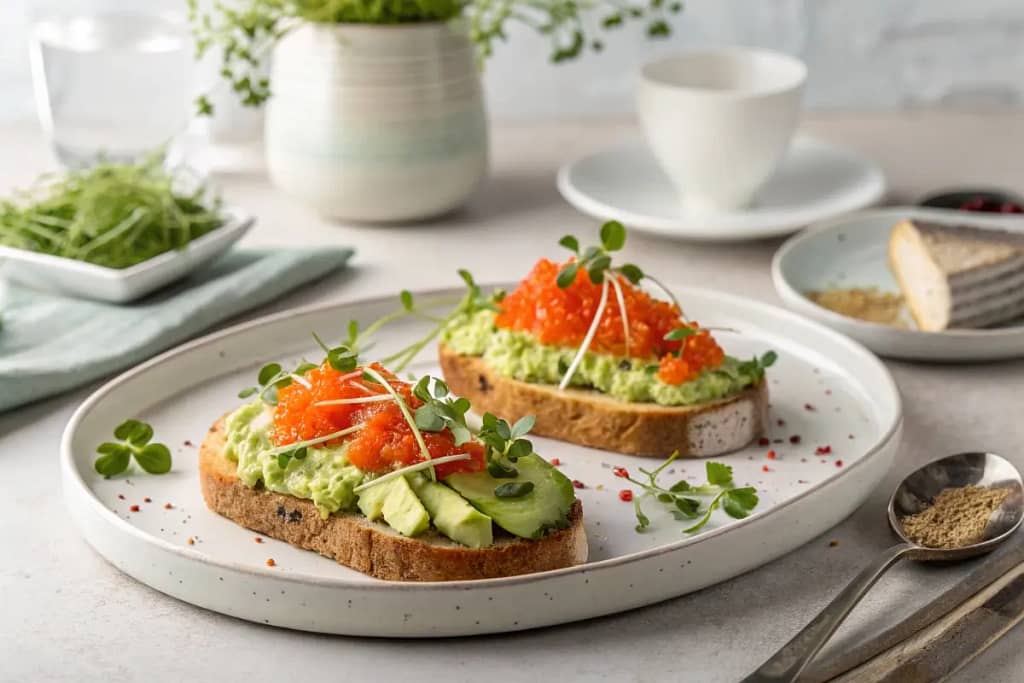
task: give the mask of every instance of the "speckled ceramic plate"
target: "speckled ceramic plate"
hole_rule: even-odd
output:
[[[905,329],[868,322],[840,315],[816,304],[805,295],[807,291],[835,288],[872,287],[884,292],[899,294],[899,287],[887,264],[888,239],[893,225],[906,218],[1024,232],[1024,219],[915,207],[896,207],[860,212],[817,224],[783,244],[775,255],[772,266],[772,277],[779,295],[791,309],[829,326],[855,339],[881,355],[914,360],[970,362],[1024,357],[1024,320],[987,329],[956,329],[935,333],[915,329],[909,313],[905,314]]]
[[[395,307],[396,298],[304,308],[249,323],[188,343],[116,378],[88,399],[70,421],[61,444],[65,502],[87,541],[122,571],[170,595],[208,609],[262,623],[326,633],[416,637],[461,635],[508,631],[555,624],[627,610],[693,591],[759,566],[814,538],[850,514],[882,479],[898,446],[902,415],[898,392],[886,368],[861,346],[824,327],[776,308],[704,290],[676,289],[689,313],[708,325],[726,326],[742,331],[720,339],[730,353],[743,356],[775,348],[780,359],[770,372],[772,411],[769,445],[758,445],[718,459],[733,465],[737,482],[756,486],[762,501],[753,515],[741,521],[718,514],[699,536],[682,535],[680,524],[649,502],[652,529],[637,534],[632,506],[618,498],[624,482],[610,468],[650,465],[652,461],[536,438],[535,448],[548,458],[558,457],[565,474],[585,484],[580,492],[590,547],[590,562],[578,567],[505,579],[425,584],[383,582],[363,576],[322,557],[270,539],[257,543],[254,534],[205,509],[197,480],[197,447],[212,422],[238,404],[237,391],[251,382],[262,362],[315,356],[308,332],[340,338],[350,317],[366,322]],[[105,480],[92,470],[96,447],[129,415],[147,420],[175,455],[173,472],[162,476],[139,474]],[[425,332],[422,320],[395,323],[380,336],[374,351],[383,355]],[[675,476],[703,477],[703,462],[687,461],[673,467]],[[437,370],[429,353],[413,369],[418,372]]]

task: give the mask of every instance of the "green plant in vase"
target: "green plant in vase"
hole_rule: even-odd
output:
[[[269,176],[280,189],[330,218],[369,222],[416,220],[444,213],[464,203],[485,175],[488,162],[487,128],[478,68],[505,38],[508,27],[519,22],[550,38],[550,59],[560,63],[603,48],[602,35],[630,22],[641,23],[652,39],[669,35],[668,17],[682,8],[673,0],[539,0],[217,0],[210,6],[187,0],[199,57],[211,52],[220,63],[220,76],[246,106],[267,105],[265,146]],[[201,115],[215,112],[209,96],[196,100]]]

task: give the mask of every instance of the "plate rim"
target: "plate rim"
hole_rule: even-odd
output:
[[[564,163],[557,172],[556,185],[563,198],[577,210],[601,220],[619,220],[642,232],[682,240],[713,242],[729,242],[764,239],[791,233],[803,226],[877,205],[884,196],[888,186],[884,170],[880,165],[854,149],[808,133],[798,132],[791,143],[791,149],[798,144],[815,146],[854,161],[868,172],[868,181],[863,189],[837,202],[840,207],[826,212],[816,211],[808,218],[806,208],[802,212],[771,210],[758,217],[756,212],[729,212],[700,218],[716,220],[717,229],[687,227],[695,218],[669,219],[640,214],[611,205],[584,192],[573,183],[572,176],[580,165],[593,159],[627,148],[646,147],[646,143],[642,136],[633,135]],[[748,221],[741,227],[722,227],[730,220]]]
[[[633,553],[558,569],[499,578],[433,582],[410,582],[379,580],[364,582],[342,577],[312,576],[307,574],[273,573],[275,578],[299,584],[321,587],[376,590],[443,590],[497,587],[525,584],[575,574],[613,568],[660,556],[710,540],[770,517],[799,502],[861,467],[885,450],[901,432],[904,419],[901,395],[894,378],[886,365],[861,343],[819,322],[772,304],[709,288],[694,287],[676,289],[712,296],[811,326],[851,353],[858,354],[881,371],[894,408],[882,433],[859,459],[810,487],[761,513],[757,513],[695,536]],[[66,497],[73,485],[96,513],[98,519],[180,558],[256,577],[268,577],[268,569],[232,561],[215,560],[201,553],[149,534],[115,514],[99,500],[83,478],[72,453],[72,441],[79,426],[98,405],[123,384],[148,371],[177,357],[214,344],[222,339],[298,316],[328,312],[332,309],[361,305],[373,306],[394,300],[396,295],[346,297],[326,302],[317,302],[257,317],[202,336],[172,348],[115,376],[92,393],[74,412],[63,431],[60,443],[62,483]],[[413,293],[420,297],[437,297],[462,292],[460,287],[419,289]],[[507,282],[481,282],[481,288],[509,286]]]
[[[838,332],[840,328],[868,331],[886,335],[894,339],[918,342],[937,339],[964,341],[995,340],[1018,337],[1024,337],[1024,324],[1009,327],[982,329],[955,329],[938,332],[929,332],[917,329],[902,329],[868,321],[863,321],[839,314],[812,302],[790,282],[784,269],[784,261],[807,240],[838,229],[845,225],[854,228],[857,222],[890,216],[905,217],[910,213],[930,218],[948,220],[952,222],[966,222],[951,220],[960,212],[909,205],[901,205],[861,210],[817,222],[787,239],[774,253],[771,264],[771,277],[777,293],[792,310]],[[988,227],[1024,226],[1022,219],[1014,219],[990,217],[976,221],[970,221]]]

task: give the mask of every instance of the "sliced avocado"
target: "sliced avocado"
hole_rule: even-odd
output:
[[[535,454],[519,458],[515,465],[519,473],[515,479],[495,479],[485,472],[451,474],[444,481],[480,511],[491,517],[498,526],[515,535],[527,538],[539,538],[549,529],[566,527],[568,523],[568,512],[575,498],[571,481],[555,468]],[[516,498],[498,498],[495,494],[495,488],[501,484],[530,481],[535,486],[531,492]]]
[[[424,506],[416,495],[409,483],[403,476],[363,490],[359,493],[358,506],[367,518],[374,521],[382,517],[393,529],[405,536],[416,536],[429,528],[430,518]]]
[[[472,548],[480,548],[492,545],[493,541],[492,520],[469,504],[464,498],[443,483],[431,481],[425,476],[418,474],[408,477],[414,491],[429,513],[433,523],[439,531],[452,540]]]

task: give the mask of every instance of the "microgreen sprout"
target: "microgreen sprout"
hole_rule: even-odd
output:
[[[518,470],[515,465],[518,459],[533,453],[533,444],[524,438],[535,425],[535,417],[531,415],[524,416],[512,425],[490,413],[485,413],[482,418],[482,426],[477,436],[487,449],[487,470],[492,477],[500,479],[506,478],[511,479],[518,476]]]
[[[634,498],[634,509],[637,519],[636,532],[642,532],[651,525],[641,506],[641,500],[652,497],[667,507],[676,520],[698,520],[694,524],[684,529],[684,533],[695,533],[707,524],[714,510],[721,508],[731,517],[739,519],[748,516],[758,503],[758,497],[753,487],[736,488],[733,480],[732,467],[716,462],[706,462],[707,484],[693,486],[683,478],[668,488],[662,487],[657,480],[660,474],[680,456],[678,450],[652,472],[639,467],[640,472],[646,477],[646,481],[633,479],[624,468],[616,470],[617,474],[643,489],[643,495]],[[694,496],[713,497],[702,510],[702,499]]]
[[[154,432],[149,424],[130,418],[118,426],[113,433],[118,442],[104,442],[98,446],[97,451],[100,455],[94,463],[95,470],[107,478],[121,473],[127,469],[133,456],[143,470],[151,474],[163,474],[171,470],[172,460],[169,448],[165,444],[151,442]]]
[[[382,363],[397,372],[404,370],[423,348],[438,336],[447,325],[458,316],[469,315],[481,310],[499,311],[498,306],[505,293],[499,289],[490,295],[485,295],[470,273],[464,269],[456,271],[467,287],[466,292],[449,313],[442,317],[431,316],[425,313],[415,300],[411,292],[403,291],[400,296],[402,309],[380,320],[389,322],[403,315],[413,314],[430,320],[436,323],[426,336],[391,355],[381,359]],[[381,326],[377,320],[361,337],[371,331],[375,332]],[[427,306],[436,306],[439,302],[428,302]]]
[[[285,370],[278,362],[270,363],[261,367],[258,373],[257,380],[258,386],[247,387],[238,393],[238,397],[243,399],[256,396],[269,406],[276,406],[278,402],[278,390],[289,385],[294,381],[303,384],[309,388],[309,382],[302,376],[309,370],[318,366],[303,360],[294,370]]]

